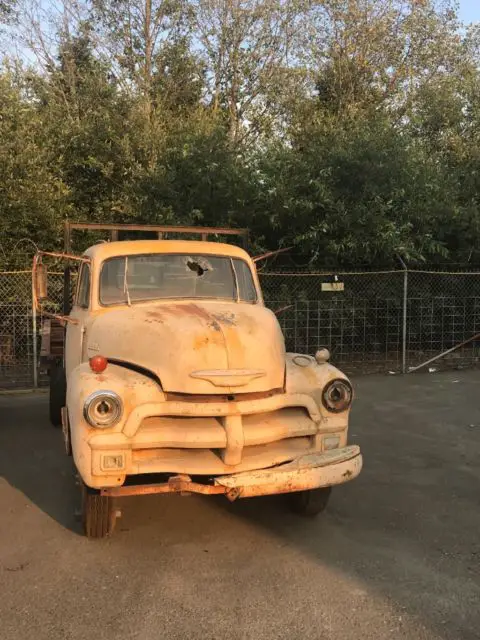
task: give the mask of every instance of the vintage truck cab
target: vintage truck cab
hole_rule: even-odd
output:
[[[275,314],[265,307],[254,262],[247,252],[236,246],[214,242],[178,240],[134,240],[95,244],[81,258],[73,305],[67,319],[63,361],[51,373],[51,416],[54,423],[62,425],[67,453],[71,454],[82,483],[84,532],[91,538],[111,535],[118,511],[114,500],[127,495],[176,492],[226,495],[229,500],[288,492],[294,510],[312,516],[325,508],[332,486],[354,479],[363,467],[359,446],[347,444],[348,420],[353,394],[348,378],[328,362],[328,350],[320,349],[315,356],[285,352],[284,339]]]

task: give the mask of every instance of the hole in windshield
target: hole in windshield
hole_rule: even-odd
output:
[[[211,271],[212,269],[211,265],[205,260],[195,260],[189,257],[185,261],[188,270],[193,271],[196,275],[200,277],[204,275],[207,271]]]

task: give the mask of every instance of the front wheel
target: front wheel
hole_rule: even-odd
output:
[[[113,498],[106,496],[102,496],[99,491],[91,488],[82,483],[82,520],[85,535],[89,538],[103,538],[112,535],[115,527],[117,514],[114,504]]]
[[[293,511],[298,514],[311,517],[315,516],[324,511],[328,503],[331,492],[331,487],[326,487],[315,489],[302,491],[289,494],[290,506]]]

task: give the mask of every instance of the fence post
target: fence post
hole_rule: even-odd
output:
[[[294,351],[297,352],[297,330],[298,312],[297,314],[298,309],[297,304],[297,300],[295,300],[294,309],[294,314],[295,312],[294,319]]]
[[[37,342],[37,316],[34,299],[34,291],[33,289],[34,285],[32,276],[32,297],[31,301],[32,317],[33,344],[33,384],[34,388],[38,388],[38,381]]]
[[[407,315],[408,293],[408,270],[406,265],[402,258],[399,255],[398,258],[402,266],[403,270],[404,277],[403,282],[403,298],[402,321],[402,373],[407,374],[406,350],[407,346]]]

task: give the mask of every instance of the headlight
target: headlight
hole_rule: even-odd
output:
[[[328,383],[325,387],[322,394],[322,401],[326,409],[331,412],[338,413],[344,411],[350,407],[352,401],[353,393],[351,385],[346,380],[340,379],[335,379]]]
[[[120,398],[116,393],[109,391],[97,391],[90,395],[87,399],[84,406],[84,418],[91,426],[104,428],[109,427],[118,422],[122,414],[122,403]]]

